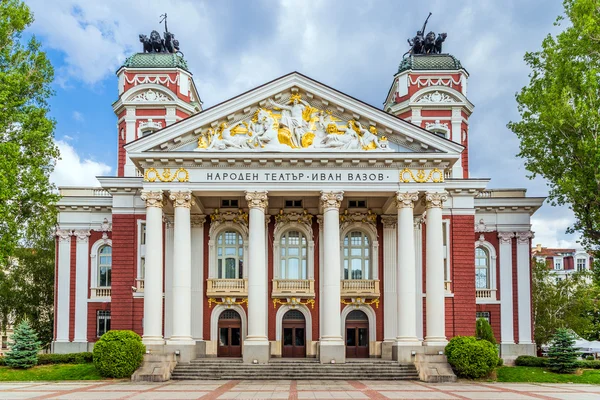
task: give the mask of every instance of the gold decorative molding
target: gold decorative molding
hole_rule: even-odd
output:
[[[182,168],[176,169],[175,173],[171,173],[171,168],[164,168],[162,173],[159,173],[156,168],[147,168],[144,174],[144,181],[149,182],[154,182],[158,180],[162,182],[171,182],[176,179],[180,182],[189,182],[189,173],[186,169]]]
[[[224,300],[218,300],[214,298],[208,298],[208,302],[209,308],[212,308],[212,304],[220,305],[224,305],[227,307],[234,305],[248,304],[248,299],[244,298],[236,302],[236,298],[228,297],[226,297],[222,299]]]
[[[430,170],[428,174],[422,169],[418,169],[416,176],[414,174],[412,170],[408,168],[404,168],[400,173],[400,181],[404,183],[416,182],[417,183],[424,183],[428,182],[439,183],[444,182],[444,171],[437,168]]]
[[[248,225],[249,218],[247,213],[240,209],[236,212],[229,211],[225,212],[221,212],[217,207],[210,216],[211,222],[216,224],[217,223],[221,223],[227,221],[231,221],[235,223],[239,223],[245,226],[249,226]]]
[[[280,209],[279,213],[274,216],[276,223],[280,223],[283,224],[293,222],[303,223],[309,226],[312,224],[313,215],[309,214],[307,210],[305,209],[300,213],[293,212],[289,213],[284,213],[284,209]]]
[[[276,308],[277,304],[284,305],[288,305],[293,309],[297,307],[299,305],[303,305],[307,306],[310,305],[312,309],[314,309],[315,301],[314,299],[308,299],[303,302],[302,299],[293,297],[288,299],[284,300],[277,298],[275,298],[271,301],[273,301],[273,307]]]
[[[375,305],[376,309],[377,307],[378,309],[380,300],[377,298],[369,300],[364,299],[366,298],[356,297],[358,298],[353,298],[349,301],[345,300],[346,299],[341,299],[341,303],[345,305],[351,305],[357,307],[357,308],[362,305]]]

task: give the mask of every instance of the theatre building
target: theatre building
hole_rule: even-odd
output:
[[[100,187],[62,188],[58,209],[54,352],[87,351],[109,329],[129,329],[139,333],[150,351],[179,351],[181,362],[198,357],[242,357],[245,362],[264,363],[276,357],[315,358],[324,363],[343,363],[350,358],[379,358],[410,361],[414,354],[441,349],[455,335],[474,335],[477,316],[489,319],[504,358],[533,353],[531,300],[531,216],[541,205],[544,199],[527,197],[524,189],[489,189],[489,179],[469,175],[469,135],[487,135],[485,131],[471,132],[468,121],[474,109],[467,92],[468,72],[456,58],[447,54],[410,55],[403,59],[387,93],[381,110],[295,71],[206,109],[185,60],[178,53],[149,53],[133,54],[118,71],[118,95],[113,106],[117,119],[118,164],[116,176],[98,177]]]

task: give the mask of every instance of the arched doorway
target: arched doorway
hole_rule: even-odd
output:
[[[350,312],[346,318],[345,326],[346,330],[346,358],[369,358],[369,323],[367,315],[362,310],[355,310]]]
[[[282,335],[282,357],[306,357],[306,323],[304,315],[299,310],[290,310],[283,316],[282,327],[283,330]]]
[[[218,326],[218,340],[217,357],[241,357],[242,353],[241,344],[242,340],[241,327],[241,318],[237,311],[228,309],[224,311],[219,315]]]

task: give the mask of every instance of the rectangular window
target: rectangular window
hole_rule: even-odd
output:
[[[146,221],[138,221],[138,260],[137,279],[144,279],[145,261],[146,239]]]
[[[222,199],[221,202],[221,207],[224,208],[237,208],[239,207],[239,203],[238,199]]]
[[[577,259],[577,271],[585,271],[586,269],[586,259]]]
[[[562,270],[563,268],[563,259],[561,258],[554,258],[554,269],[557,270]]]
[[[486,319],[491,325],[490,312],[485,311],[487,312],[476,312],[476,319],[482,318]]]
[[[111,314],[110,310],[98,310],[97,313],[97,337],[101,337],[102,335],[110,330],[111,320]]]
[[[348,208],[366,208],[366,200],[349,200],[348,203]]]
[[[288,208],[301,208],[303,207],[302,200],[285,200],[285,207]]]

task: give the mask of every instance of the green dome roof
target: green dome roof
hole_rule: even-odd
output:
[[[136,53],[126,59],[123,65],[124,67],[137,68],[181,68],[185,70],[188,70],[187,62],[180,55],[172,53]]]
[[[458,70],[463,68],[459,60],[453,56],[448,54],[424,54],[422,55],[411,55],[404,58],[399,66],[398,73],[408,70]]]

